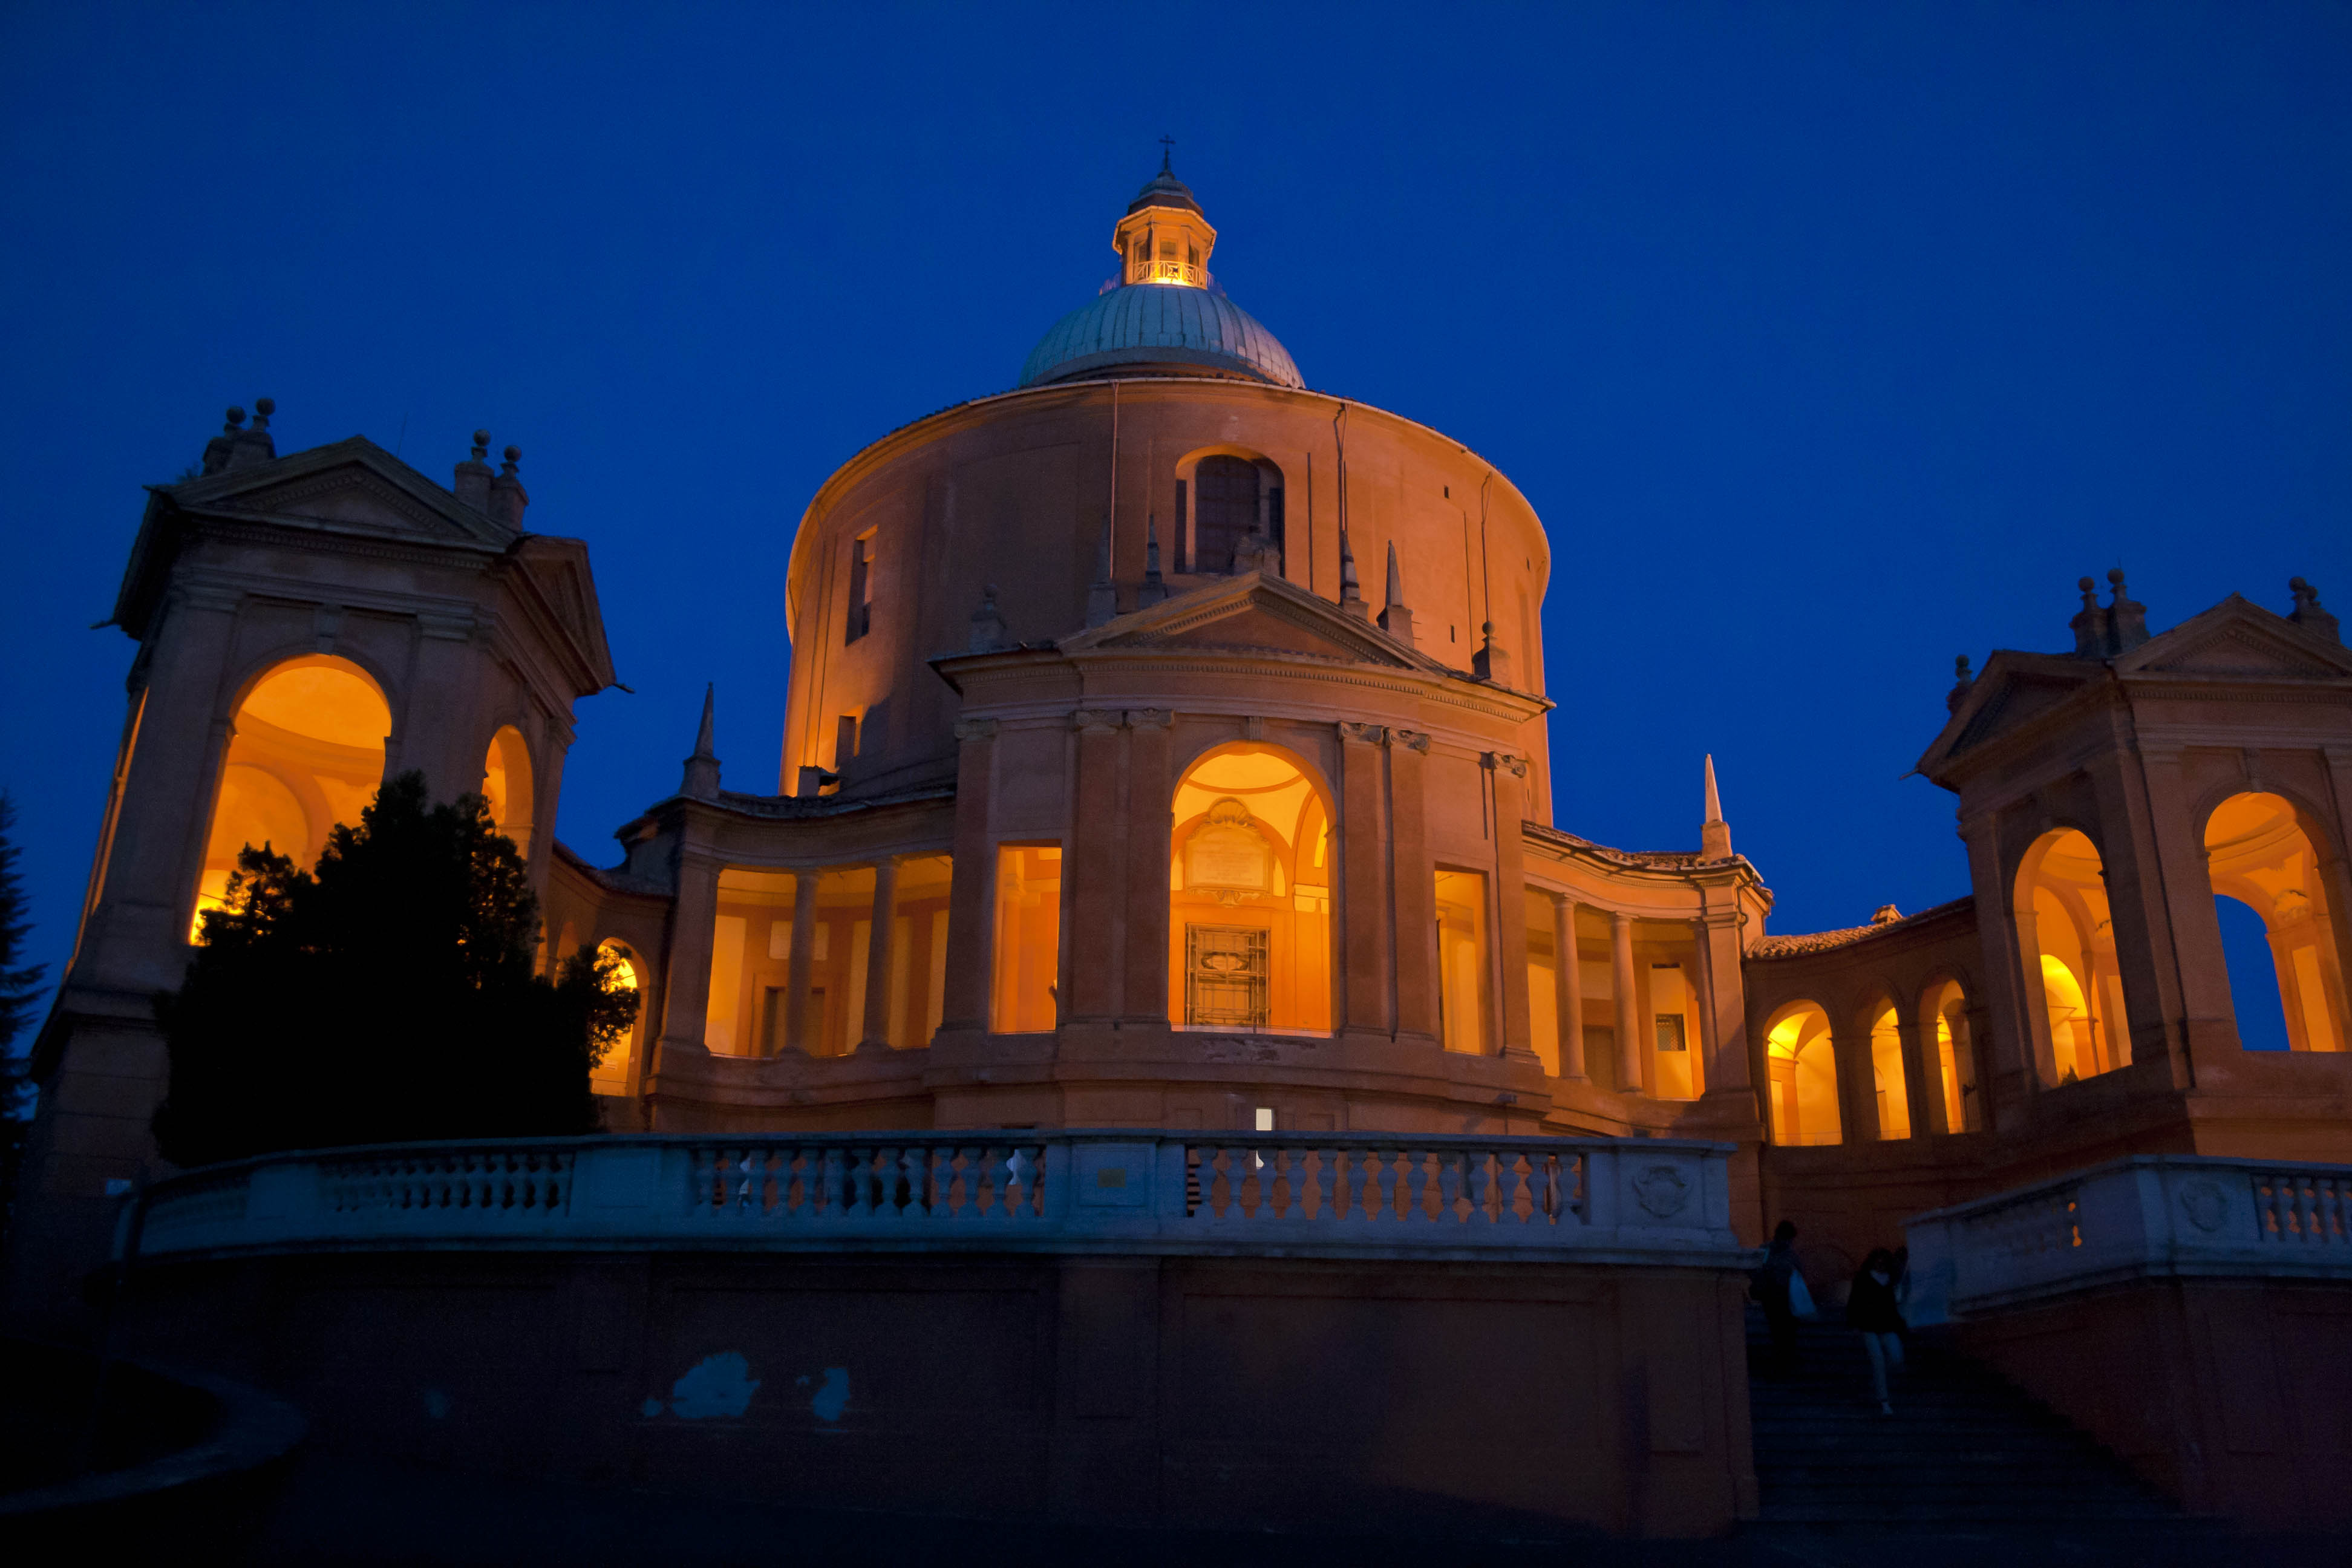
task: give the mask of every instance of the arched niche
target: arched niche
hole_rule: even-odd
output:
[[[2341,913],[2332,909],[2316,839],[2295,805],[2275,794],[2251,792],[2231,795],[2216,806],[2206,821],[2203,841],[2210,883],[2217,899],[2236,900],[2259,916],[2274,971],[2287,1047],[2290,1050],[2334,1052],[2347,1049],[2346,1003],[2338,928]],[[2241,1007],[2239,1024],[2242,1038],[2258,1034],[2262,1026]],[[2232,985],[2233,1004],[2243,991],[2259,991],[2267,1007],[2269,988],[2239,984]]]
[[[1227,574],[1235,570],[1235,554],[1254,534],[1262,535],[1280,560],[1286,539],[1286,495],[1282,468],[1264,455],[1238,447],[1213,447],[1189,453],[1176,464],[1171,522],[1161,539],[1163,560],[1170,571],[1199,574]]]
[[[1339,848],[1329,791],[1306,761],[1281,747],[1245,741],[1214,748],[1193,761],[1175,785],[1171,803],[1170,1016],[1182,1028],[1329,1032],[1332,1019],[1331,906]]]
[[[513,841],[518,851],[527,858],[530,851],[533,833],[534,775],[529,749],[520,731],[512,723],[501,727],[493,736],[485,759],[482,791],[488,814],[499,831]]]
[[[354,662],[329,655],[305,655],[273,665],[251,683],[233,712],[230,736],[207,827],[190,938],[200,939],[204,912],[222,906],[241,850],[247,846],[267,847],[308,870],[315,864],[334,826],[355,824],[381,784],[391,721],[389,705],[377,683]]]
[[[1931,981],[1922,991],[1919,1005],[1919,1026],[1930,1079],[1930,1098],[1940,1107],[1943,1132],[1979,1131],[1983,1128],[1983,1108],[1978,1081],[1973,1037],[1965,990],[1958,981],[1948,977]]]
[[[644,994],[646,974],[641,959],[626,942],[609,937],[599,943],[597,951],[614,959],[614,981],[616,987],[635,993],[641,998],[638,1015],[625,1036],[613,1043],[591,1073],[591,1089],[600,1094],[619,1095],[626,1092],[630,1071],[636,1056],[638,1043],[646,1026]]]
[[[1843,1142],[1838,1077],[1829,1016],[1820,1005],[1808,1001],[1790,1004],[1775,1014],[1766,1029],[1769,1127],[1772,1142],[1786,1145],[1832,1144]]]
[[[2013,912],[2018,931],[2023,994],[2035,1017],[2039,1069],[2044,1082],[2060,1086],[2128,1065],[2131,1059],[2130,1036],[2101,856],[2088,836],[2072,827],[2053,829],[2039,837],[2022,858],[2015,881]]]
[[[1868,1038],[1878,1138],[1882,1141],[1907,1140],[1917,1131],[1911,1126],[1907,1082],[1897,1011],[1892,1001],[1882,997],[1865,1010],[1869,1021]]]

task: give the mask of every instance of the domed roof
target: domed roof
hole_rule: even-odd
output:
[[[1064,317],[1041,340],[1027,359],[1017,384],[1022,387],[1085,377],[1120,366],[1156,364],[1194,366],[1205,373],[1234,374],[1292,388],[1303,387],[1303,380],[1288,352],[1262,324],[1222,294],[1210,289],[1173,284],[1138,283],[1114,288]]]
[[[1150,206],[1174,207],[1189,209],[1197,213],[1202,210],[1191,189],[1173,174],[1165,156],[1162,170],[1142,188],[1126,210],[1130,215]]]

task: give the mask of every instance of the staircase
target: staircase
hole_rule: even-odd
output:
[[[1873,1394],[1866,1354],[1856,1333],[1828,1322],[1800,1324],[1801,1365],[1793,1374],[1769,1375],[1769,1339],[1761,1310],[1748,1310],[1750,1395],[1761,1525],[1877,1531],[1931,1531],[1950,1528],[2110,1532],[2183,1521],[2179,1510],[2103,1447],[1991,1373],[1927,1335],[1913,1336],[1904,1370],[1889,1375],[1893,1416],[1880,1415]]]

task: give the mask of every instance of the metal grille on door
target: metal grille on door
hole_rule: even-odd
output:
[[[1269,932],[1263,929],[1187,925],[1186,1021],[1188,1025],[1250,1028],[1265,1027],[1268,1016]]]

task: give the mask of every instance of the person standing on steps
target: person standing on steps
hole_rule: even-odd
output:
[[[1895,1298],[1896,1264],[1893,1255],[1884,1247],[1870,1251],[1852,1285],[1846,1309],[1848,1324],[1860,1332],[1870,1362],[1874,1394],[1882,1415],[1893,1415],[1888,1385],[1888,1366],[1900,1370],[1903,1363],[1902,1334],[1906,1328]]]
[[[1796,1312],[1791,1292],[1800,1279],[1793,1246],[1798,1227],[1785,1219],[1777,1226],[1765,1259],[1751,1276],[1751,1295],[1764,1309],[1770,1339],[1769,1371],[1775,1375],[1788,1375],[1796,1370],[1798,1363]]]

